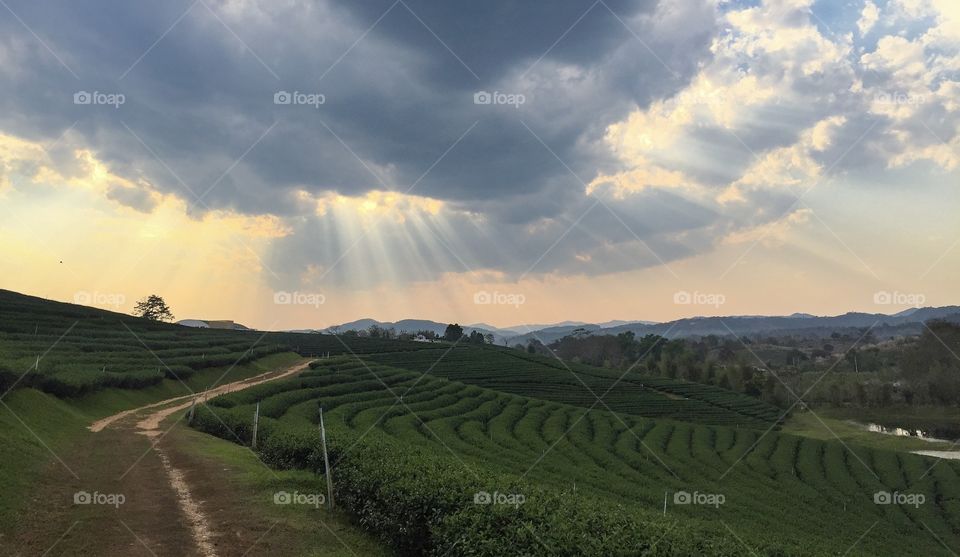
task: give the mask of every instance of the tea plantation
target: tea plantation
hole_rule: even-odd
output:
[[[0,394],[14,388],[32,387],[62,397],[78,397],[103,388],[140,389],[156,385],[166,379],[182,382],[201,369],[241,365],[270,354],[294,351],[306,356],[352,353],[356,354],[422,348],[418,343],[344,337],[335,337],[331,335],[200,329],[150,321],[118,313],[82,306],[51,301],[0,289]]]
[[[610,407],[623,406],[617,413],[576,398],[584,386],[556,380],[540,391],[528,372],[547,380],[544,361],[519,361],[513,382],[497,351],[459,348],[451,352],[460,366],[436,364],[426,374],[383,364],[388,361],[418,368],[427,361],[424,353],[322,359],[301,376],[214,399],[195,416],[194,427],[231,440],[249,443],[255,404],[261,403],[257,452],[269,466],[323,470],[317,427],[318,409],[322,404],[328,431],[336,498],[363,525],[405,553],[447,555],[949,555],[960,543],[960,466],[954,462],[933,460],[908,454],[849,446],[778,433],[770,420],[766,428],[734,427],[643,417],[667,388],[688,388],[687,399],[702,408],[702,421],[750,414],[733,400],[709,402],[721,393],[702,394],[693,386],[673,385],[631,391],[645,396],[631,408],[628,396]],[[490,356],[500,390],[440,377],[458,374],[479,381],[482,358]],[[720,407],[730,414],[710,414]],[[747,421],[762,423],[762,414]],[[527,397],[514,393],[528,388]]]
[[[676,379],[647,376],[631,371],[626,373],[567,362],[514,350],[488,346],[456,346],[410,352],[370,355],[367,360],[442,377],[500,391],[573,405],[651,417],[672,418],[719,425],[750,426],[765,429],[782,418],[782,410],[754,398],[715,387]]]

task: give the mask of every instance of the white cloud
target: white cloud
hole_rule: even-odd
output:
[[[861,16],[857,23],[857,25],[861,35],[866,35],[873,27],[879,19],[880,11],[876,4],[870,0],[866,0]]]

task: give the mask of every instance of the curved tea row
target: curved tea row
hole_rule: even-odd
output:
[[[592,541],[607,528],[624,528],[633,534],[620,543],[653,543],[631,527],[667,540],[656,550],[668,555],[692,550],[684,543],[717,543],[705,552],[748,553],[737,538],[758,553],[826,554],[851,548],[851,554],[901,554],[921,550],[932,555],[945,551],[937,539],[955,545],[960,539],[960,481],[956,464],[891,452],[857,448],[855,453],[838,442],[825,442],[762,430],[659,420],[516,395],[359,360],[329,359],[298,378],[213,399],[210,411],[198,414],[197,427],[239,442],[248,442],[254,406],[259,401],[262,417],[259,451],[268,464],[319,468],[316,427],[320,404],[330,432],[337,490],[363,521],[384,536],[409,544],[412,516],[419,517],[426,545],[412,550],[441,550],[469,524],[471,544],[493,550],[500,546],[483,536],[496,532],[503,543],[523,543],[509,525],[543,523],[536,537],[548,542],[577,534]],[[519,508],[476,505],[472,499],[479,492],[517,493],[527,494]],[[390,497],[418,501],[410,508],[392,509]],[[364,482],[385,474],[391,478],[389,489]],[[924,502],[914,506],[904,495],[922,494]],[[625,550],[611,541],[598,552]],[[884,504],[884,493],[891,493],[892,504]],[[567,524],[562,534],[551,524]],[[596,525],[601,515],[609,526]]]

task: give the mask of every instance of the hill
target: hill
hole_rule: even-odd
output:
[[[623,372],[564,362],[515,350],[489,346],[459,346],[455,348],[426,349],[418,351],[364,356],[364,360],[442,377],[463,383],[523,396],[528,396],[588,408],[596,408],[641,416],[676,419],[703,423],[762,428],[773,427],[782,416],[782,410],[750,397],[719,388],[681,380],[647,376],[634,372]]]
[[[394,322],[380,321],[369,318],[361,319],[332,326],[319,332],[325,333],[340,332],[351,330],[364,331],[375,325],[387,329],[393,328],[396,332],[407,332],[414,333],[420,331],[430,331],[439,336],[443,335],[448,324],[429,320],[415,319],[405,319]],[[501,342],[507,338],[520,334],[515,331],[498,329],[484,324],[475,325],[463,325],[465,334],[469,334],[474,331],[484,334],[493,334],[497,342]]]
[[[710,335],[727,336],[733,334],[738,336],[751,335],[775,336],[788,334],[827,338],[834,332],[848,332],[871,327],[878,338],[887,338],[918,334],[923,331],[923,323],[933,319],[945,319],[960,323],[960,306],[945,306],[947,307],[913,309],[892,315],[851,312],[836,316],[814,316],[807,314],[796,314],[789,316],[751,316],[695,317],[654,324],[633,323],[611,327],[583,326],[589,333],[614,335],[629,331],[638,336],[656,334],[670,338],[697,337]],[[508,339],[509,344],[525,343],[535,340],[548,344],[569,334],[578,327],[558,327],[543,329]]]
[[[238,431],[239,442],[250,443],[250,420],[258,400],[263,419],[258,454],[271,466],[317,468],[323,465],[317,434],[318,406],[323,406],[335,476],[335,499],[401,552],[440,554],[460,547],[458,555],[549,554],[543,548],[558,547],[577,555],[649,554],[655,546],[658,555],[837,555],[939,554],[960,542],[960,465],[885,450],[846,447],[838,441],[821,441],[770,431],[656,420],[499,391],[353,358],[319,361],[300,378],[214,399],[209,410],[201,412],[193,426],[222,437]]]
[[[197,328],[150,321],[105,310],[47,300],[0,289],[0,387],[2,391],[30,387],[62,397],[79,397],[104,388],[135,390],[159,385],[164,381],[182,382],[204,369],[244,364],[271,354],[294,351],[306,356],[380,351],[386,341],[396,350],[421,348],[419,344],[314,334],[268,333],[240,330]]]
[[[303,360],[291,352],[318,358],[306,373],[223,395],[195,408],[193,427],[236,444],[250,446],[254,411],[259,403],[258,442],[254,454],[276,472],[252,462],[275,492],[278,478],[293,474],[303,489],[320,490],[323,461],[317,433],[318,407],[324,405],[336,500],[355,522],[404,554],[551,554],[551,546],[578,555],[658,554],[663,555],[870,555],[937,554],[960,543],[960,463],[779,431],[781,410],[748,397],[708,385],[581,365],[499,347],[440,345],[308,333],[272,333],[188,328],[0,291],[0,377],[4,380],[0,469],[0,549],[7,533],[46,524],[61,532],[100,509],[52,505],[24,514],[33,493],[60,500],[82,486],[101,490],[129,465],[110,458],[149,459],[122,492],[143,493],[166,486],[161,463],[145,437],[120,429],[94,440],[84,426],[92,419],[172,398],[177,406],[155,412],[169,417],[174,434],[161,436],[161,449],[183,460],[176,421],[185,417],[191,394],[224,381],[236,381]],[[289,516],[251,499],[217,497],[236,481],[233,461],[209,464],[210,452],[190,466],[206,461],[213,503],[257,523],[257,515],[284,529]],[[122,511],[145,531],[164,532],[157,520],[179,521],[173,499],[168,514],[155,514],[138,501]],[[103,530],[78,529],[65,540],[105,538],[118,545],[129,541],[107,512]],[[64,462],[84,464],[82,485],[63,472]],[[53,482],[41,475],[48,460],[61,474]],[[325,523],[337,517],[320,511],[305,518]],[[216,440],[200,435],[196,447],[208,447]]]

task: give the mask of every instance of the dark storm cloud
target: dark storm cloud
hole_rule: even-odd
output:
[[[508,214],[510,220],[523,220],[512,199],[533,208],[527,220],[564,209],[561,205],[531,201],[530,195],[559,196],[582,187],[558,161],[558,157],[585,181],[614,163],[596,147],[605,126],[637,106],[682,87],[707,52],[714,23],[712,9],[699,2],[657,17],[653,1],[610,1],[603,5],[569,1],[549,3],[375,2],[245,4],[224,2],[160,3],[99,2],[95,8],[74,2],[38,3],[12,0],[10,7],[40,37],[40,42],[13,17],[0,21],[7,91],[2,100],[2,130],[48,142],[72,126],[73,135],[126,177],[147,180],[160,190],[176,192],[188,201],[203,195],[196,208],[228,208],[251,213],[292,211],[283,192],[296,188],[352,194],[387,188],[404,191],[415,184],[415,193]],[[279,90],[324,94],[320,107],[274,105],[272,96]],[[474,105],[473,94],[479,90],[525,94],[522,106]],[[122,93],[126,102],[118,107],[73,104],[76,91]]]
[[[108,186],[106,193],[107,198],[115,201],[120,204],[137,210],[144,213],[148,213],[152,211],[157,203],[150,193],[143,189],[135,187],[126,187],[115,184]]]
[[[497,221],[445,210],[439,218],[419,219],[410,216],[401,223],[386,215],[362,242],[356,242],[357,235],[335,224],[336,219],[314,216],[298,219],[292,234],[275,241],[264,262],[274,272],[269,279],[277,289],[297,286],[309,266],[317,266],[313,287],[342,286],[365,288],[386,278],[393,282],[432,280],[440,273],[463,273],[482,279],[488,271],[500,272],[509,280],[545,274],[570,275],[595,275],[663,265],[704,251],[729,231],[727,219],[709,208],[668,191],[647,190],[620,200],[603,194],[571,200],[561,216],[532,223]]]

